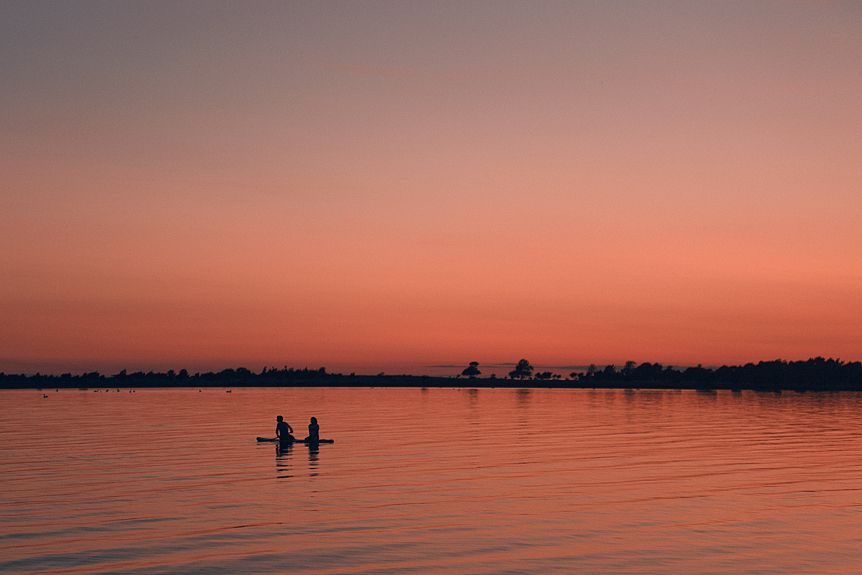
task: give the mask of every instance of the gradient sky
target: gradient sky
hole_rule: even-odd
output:
[[[540,366],[646,362],[716,365],[818,356],[862,360],[862,2],[851,0],[500,2],[6,2],[0,7],[0,371],[14,373],[139,369],[305,366],[356,373],[425,373],[431,365],[514,362],[523,357]]]

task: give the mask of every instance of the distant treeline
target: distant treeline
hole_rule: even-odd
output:
[[[741,366],[723,366],[714,370],[699,366],[678,370],[658,364],[644,363],[636,367],[632,361],[618,371],[612,365],[600,370],[589,370],[584,373],[573,373],[569,376],[585,387],[628,387],[636,385],[667,388],[726,389],[821,391],[845,390],[862,391],[862,363],[817,357],[803,361],[789,361],[779,360],[751,363]]]
[[[328,373],[325,369],[264,368],[259,374],[243,367],[215,372],[189,374],[186,370],[162,372],[121,372],[108,376],[95,372],[78,375],[16,375],[0,373],[0,388],[49,388],[226,387],[238,386],[253,387],[327,386],[374,387],[509,387],[714,389],[778,391],[783,390],[808,391],[862,391],[862,363],[818,357],[804,361],[777,360],[713,369],[699,366],[679,369],[655,363],[628,362],[620,369],[611,364],[600,369],[592,365],[586,372],[570,372],[567,377],[548,371],[533,373],[534,369],[526,360],[521,360],[506,380],[495,376],[482,377],[478,362],[473,362],[457,378],[401,375],[364,375]]]
[[[226,369],[219,372],[212,372],[189,374],[185,368],[177,372],[170,370],[165,373],[152,371],[128,373],[125,369],[114,375],[107,376],[96,371],[79,375],[68,373],[60,375],[7,375],[0,372],[0,388],[46,388],[153,387],[214,387],[237,386],[271,386],[338,385],[336,382],[345,377],[340,374],[327,373],[324,367],[318,369],[264,368],[259,374],[243,367],[233,369]]]

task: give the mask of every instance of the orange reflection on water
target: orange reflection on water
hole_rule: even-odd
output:
[[[855,573],[862,526],[858,523],[861,431],[859,394],[501,389],[272,389],[138,390],[135,394],[68,390],[57,392],[3,391],[2,434],[2,570],[74,573],[117,571],[342,573],[346,572],[479,573],[668,573]],[[334,444],[282,446],[256,442],[255,436],[271,436],[279,413],[299,432],[313,414]],[[62,424],[63,434],[45,436],[45,422]]]

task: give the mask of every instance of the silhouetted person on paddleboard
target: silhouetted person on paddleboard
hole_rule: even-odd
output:
[[[293,430],[289,424],[283,420],[283,418],[280,414],[277,418],[277,422],[276,432],[277,438],[281,441],[294,441],[295,439],[292,435]]]
[[[311,417],[309,426],[308,424],[309,435],[306,439],[307,442],[319,442],[319,426],[316,417]]]

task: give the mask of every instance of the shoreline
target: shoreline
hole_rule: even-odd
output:
[[[594,389],[714,391],[813,392],[862,391],[862,381],[832,382],[817,381],[791,382],[707,382],[688,380],[674,382],[654,380],[610,380],[604,381],[513,379],[394,375],[347,375],[333,374],[312,378],[296,378],[288,382],[275,379],[261,380],[260,376],[220,378],[213,380],[192,376],[186,379],[169,381],[158,378],[144,378],[108,376],[13,376],[2,374],[0,378],[0,389],[67,389],[92,390],[117,388],[132,389],[160,388],[165,389],[242,388],[289,387],[421,388],[530,389]]]
[[[611,364],[602,371],[591,369],[586,372],[572,372],[567,379],[548,371],[534,374],[529,362],[522,360],[506,379],[494,376],[480,377],[475,362],[461,374],[454,377],[423,375],[365,375],[329,373],[322,367],[318,369],[266,369],[257,374],[244,367],[213,372],[189,374],[186,369],[164,373],[142,372],[127,373],[125,369],[110,377],[96,372],[74,375],[67,373],[60,375],[12,375],[0,373],[0,389],[93,388],[123,388],[284,387],[430,387],[586,389],[653,389],[792,391],[862,391],[862,363],[816,357],[803,361],[778,360],[717,368],[692,367],[681,371],[658,364],[644,363],[636,367],[633,361],[618,371]],[[522,362],[527,369],[520,369]]]

